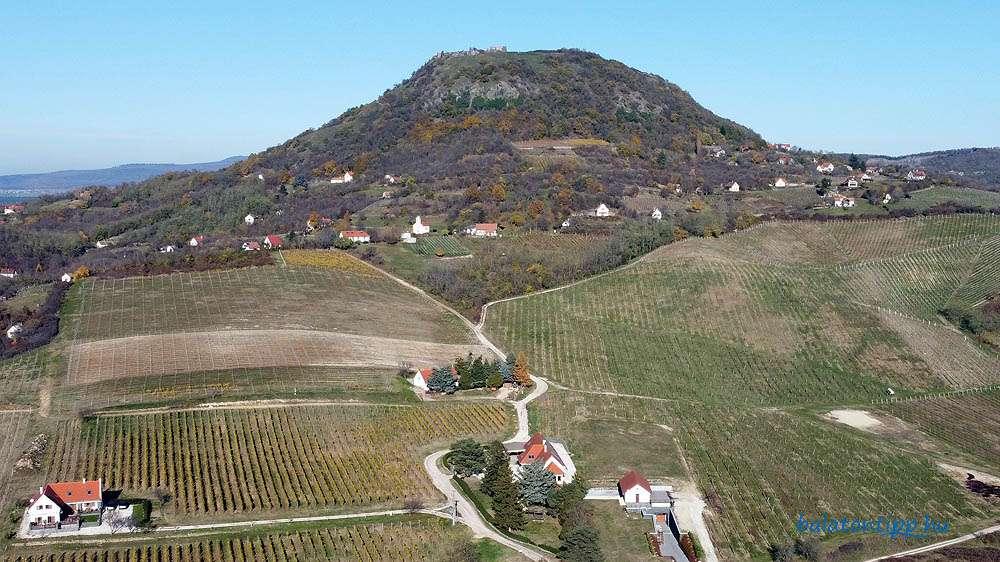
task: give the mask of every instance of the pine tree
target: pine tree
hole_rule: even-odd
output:
[[[519,486],[514,481],[510,468],[507,463],[498,464],[497,478],[492,487],[493,495],[493,512],[495,523],[499,526],[511,530],[518,530],[524,527],[526,522],[522,503],[519,497]]]
[[[560,558],[568,562],[603,562],[604,557],[599,545],[599,535],[595,530],[585,527],[580,527],[575,529],[567,535],[563,543],[562,548],[563,552]]]
[[[529,387],[533,384],[528,371],[528,362],[525,353],[522,351],[518,354],[514,368],[514,377],[518,384],[525,387]]]
[[[460,357],[455,359],[454,366],[456,372],[459,376],[458,383],[458,387],[464,390],[473,388],[473,381],[469,364],[466,359]]]
[[[453,394],[457,387],[453,374],[450,367],[441,367],[433,371],[427,382],[428,390],[448,394]]]
[[[483,360],[481,356],[479,356],[471,363],[470,372],[472,383],[474,388],[480,388],[486,386],[486,381],[488,377],[489,371],[487,364]]]
[[[503,378],[498,369],[491,371],[486,380],[486,386],[490,388],[498,388],[502,386],[504,382]]]
[[[452,466],[459,475],[464,477],[474,475],[483,471],[487,460],[485,449],[473,439],[465,439],[455,442],[451,447],[452,452],[451,457]]]
[[[506,468],[508,476],[510,475],[509,464],[509,456],[505,448],[501,442],[497,441],[493,441],[487,447],[487,453],[486,466],[484,470],[484,476],[481,483],[480,491],[487,495],[492,497],[495,483],[503,479],[502,470]]]
[[[556,478],[554,474],[544,467],[543,463],[539,462],[535,462],[527,465],[522,468],[518,477],[520,488],[519,496],[525,505],[546,505],[551,491],[556,485]]]

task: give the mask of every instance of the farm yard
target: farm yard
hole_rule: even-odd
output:
[[[133,539],[127,544],[80,548],[67,552],[60,552],[44,547],[27,547],[23,553],[0,555],[1,562],[88,562],[96,560],[127,562],[173,561],[178,562],[214,562],[218,561],[265,562],[311,560],[417,561],[426,559],[441,542],[449,542],[468,533],[460,527],[452,527],[442,519],[431,516],[409,516],[388,519],[384,522],[348,525],[314,524],[304,528],[277,530],[258,530],[227,534],[191,537],[180,536],[168,541],[153,542],[150,538],[138,544]]]
[[[421,455],[431,445],[448,443],[459,437],[502,438],[510,424],[508,408],[498,402],[482,401],[454,405],[372,406],[363,404],[219,409],[97,417],[89,421],[62,421],[53,439],[47,481],[69,481],[87,476],[103,478],[106,487],[150,494],[158,488],[170,492],[177,520],[206,515],[235,517],[252,512],[300,512],[307,509],[310,515],[339,510],[370,510],[382,505],[399,506],[407,497],[437,501],[437,495],[421,465]]]
[[[484,329],[504,349],[525,349],[537,373],[570,388],[665,398],[681,398],[735,404],[790,404],[827,401],[865,401],[882,394],[887,387],[920,391],[994,383],[1000,380],[1000,356],[981,350],[935,318],[919,327],[928,335],[953,340],[952,353],[967,356],[972,369],[957,376],[954,368],[929,358],[923,349],[911,348],[915,336],[896,322],[884,322],[878,307],[894,305],[852,285],[879,268],[908,268],[944,285],[944,289],[922,280],[911,290],[907,275],[884,275],[878,290],[898,295],[898,313],[915,314],[946,305],[952,294],[961,295],[963,286],[997,283],[979,261],[993,263],[992,250],[1000,233],[998,218],[957,216],[909,221],[832,224],[805,223],[766,225],[717,240],[696,240],[666,247],[627,269],[562,290],[498,303],[489,308]],[[966,254],[949,257],[955,246],[942,249],[938,260],[928,258],[928,245],[955,245],[970,246]],[[915,254],[902,254],[897,246],[910,247],[916,244],[904,235],[925,241]],[[858,257],[883,260],[875,265],[844,263]],[[828,241],[825,253],[820,250],[824,231]],[[756,254],[770,258],[755,262]]]

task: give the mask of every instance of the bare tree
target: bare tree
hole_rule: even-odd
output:
[[[116,511],[107,512],[104,518],[104,523],[108,525],[111,531],[111,534],[115,534],[130,525],[130,521],[131,517],[125,515],[116,510]]]
[[[410,513],[415,513],[424,508],[424,504],[421,498],[417,497],[410,497],[405,500],[403,504],[404,509]]]

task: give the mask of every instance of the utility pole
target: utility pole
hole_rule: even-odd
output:
[[[457,507],[458,503],[456,497],[453,497],[452,516],[452,524],[453,526],[457,524],[457,512],[458,508]]]

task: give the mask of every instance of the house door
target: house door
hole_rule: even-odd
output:
[[[640,497],[638,493],[635,496],[635,503],[640,503]]]

